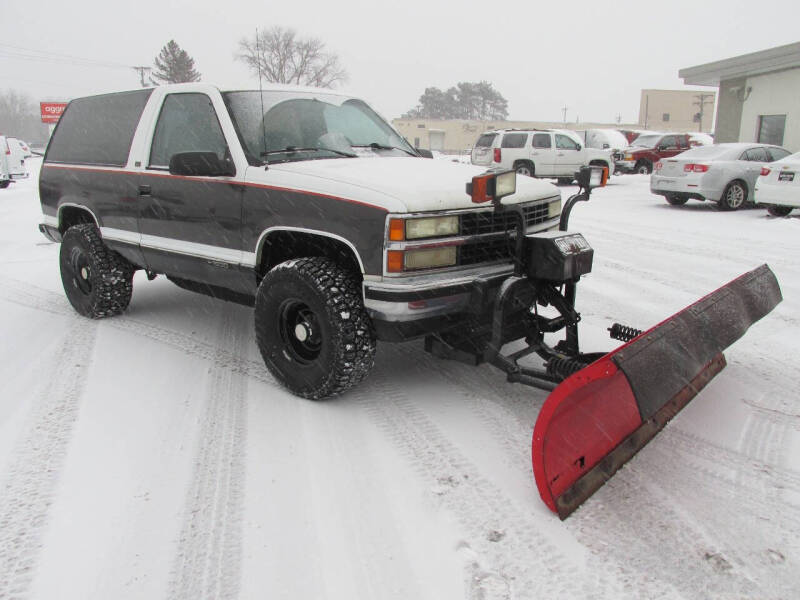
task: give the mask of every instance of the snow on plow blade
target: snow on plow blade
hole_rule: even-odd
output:
[[[725,285],[568,378],[548,396],[535,424],[532,447],[533,471],[543,501],[563,520],[596,491],[661,430],[726,364],[722,351],[741,337],[752,324],[770,312],[782,299],[777,279],[766,264]]]

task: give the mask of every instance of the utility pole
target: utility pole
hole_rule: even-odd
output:
[[[139,73],[140,79],[141,87],[147,87],[147,83],[145,81],[145,74],[149,75],[152,68],[145,66],[134,66],[131,68]]]
[[[567,122],[566,116],[568,108],[567,106],[566,106],[561,109],[563,113],[563,121],[565,125]]]
[[[702,132],[703,130],[702,128],[705,104],[709,102],[713,105],[715,94],[713,93],[701,93],[694,96],[696,100],[693,105],[699,106],[699,112],[697,113],[699,124],[699,131]]]

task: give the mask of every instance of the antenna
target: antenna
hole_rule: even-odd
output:
[[[264,118],[263,90],[262,81],[262,74],[260,66],[261,60],[261,56],[259,46],[259,37],[258,30],[256,27],[256,58],[259,83],[259,93],[261,105],[261,113],[262,143],[264,159],[266,162],[266,152],[267,154],[265,129]]]

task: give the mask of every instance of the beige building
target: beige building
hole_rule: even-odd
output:
[[[759,142],[780,145],[793,152],[800,151],[800,58],[800,42],[688,68],[680,69],[679,74],[686,84],[719,87],[719,101],[716,114],[716,140],[720,142]]]
[[[643,89],[641,95],[639,117],[639,126],[644,129],[660,131],[690,132],[695,131],[712,132],[716,91],[673,90]]]
[[[638,125],[616,125],[589,123],[540,122],[524,121],[479,121],[457,120],[407,119],[393,119],[392,123],[399,133],[415,147],[451,153],[463,152],[472,148],[481,133],[492,130],[513,128],[524,129],[538,128],[543,129],[568,129],[572,130],[596,128],[638,128]]]

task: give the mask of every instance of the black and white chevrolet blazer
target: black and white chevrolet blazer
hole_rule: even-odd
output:
[[[184,288],[254,305],[258,345],[269,369],[287,388],[304,397],[321,398],[341,392],[364,378],[372,365],[376,340],[399,341],[488,321],[492,295],[512,270],[512,220],[472,202],[464,187],[482,168],[422,157],[377,113],[361,99],[329,90],[270,85],[262,90],[225,90],[193,82],[75,99],[68,104],[48,146],[39,180],[43,218],[40,231],[61,244],[60,267],[66,294],[76,311],[92,319],[121,313],[131,301],[133,273],[141,268],[151,277],[162,274]],[[520,177],[515,192],[502,202],[523,204],[527,232],[557,229],[561,203],[557,188],[542,181]]]

